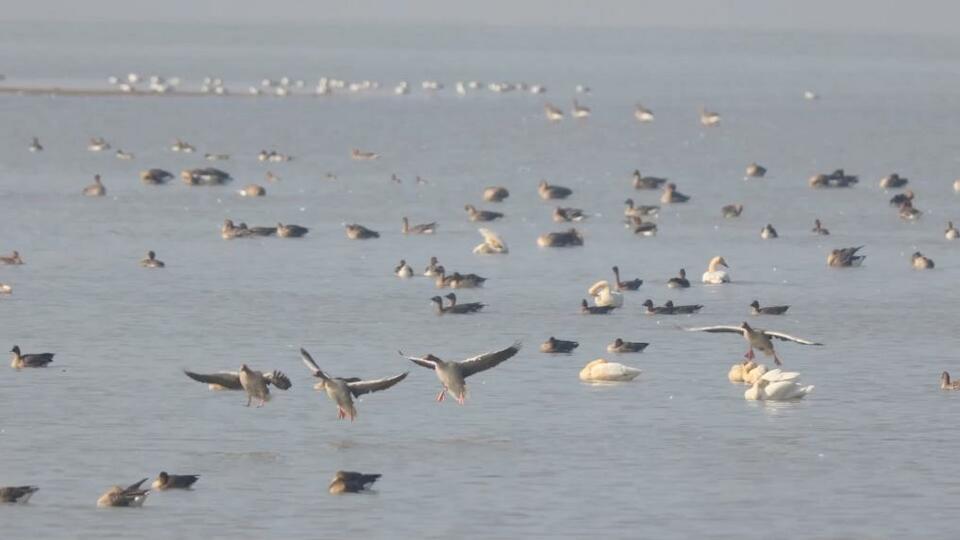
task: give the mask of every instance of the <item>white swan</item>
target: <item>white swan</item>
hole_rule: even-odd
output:
[[[600,280],[588,289],[588,294],[593,296],[595,305],[602,307],[607,306],[622,307],[623,303],[623,294],[617,291],[614,291],[606,280]]]
[[[724,258],[720,256],[716,256],[710,260],[707,271],[702,275],[702,282],[710,284],[718,284],[730,282],[730,276],[725,270],[718,270],[719,265],[728,268],[729,268]]]
[[[750,371],[757,367],[757,364],[751,360],[744,360],[733,365],[728,372],[728,380],[732,383],[746,383],[745,379]]]
[[[478,231],[484,238],[484,242],[476,246],[473,250],[473,254],[504,254],[508,253],[508,248],[507,246],[500,236],[491,230],[484,228],[479,228]]]
[[[609,362],[601,358],[588,363],[579,373],[579,378],[584,381],[593,382],[631,381],[641,374],[642,370],[617,363]]]
[[[749,370],[744,372],[743,379],[744,384],[753,384],[757,381],[761,379],[763,375],[765,375],[767,371],[767,367],[762,364],[756,364]]]
[[[802,399],[814,389],[814,385],[804,386],[792,380],[784,380],[772,382],[762,377],[750,387],[744,394],[745,400],[784,401]]]

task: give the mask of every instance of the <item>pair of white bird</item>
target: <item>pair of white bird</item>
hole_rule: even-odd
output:
[[[785,401],[802,399],[814,389],[813,385],[804,386],[797,381],[801,375],[797,372],[783,372],[779,368],[764,372],[743,395],[746,400],[778,401]]]

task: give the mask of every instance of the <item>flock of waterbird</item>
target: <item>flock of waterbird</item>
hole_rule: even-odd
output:
[[[814,387],[799,383],[799,373],[772,369],[756,361],[755,350],[782,365],[773,340],[816,346],[823,344],[778,331],[756,328],[744,321],[738,325],[718,325],[681,328],[686,331],[739,334],[749,346],[744,360],[730,367],[728,381],[749,386],[743,397],[748,400],[775,401],[803,399]],[[522,346],[518,343],[460,361],[442,359],[432,354],[402,357],[434,372],[441,385],[436,401],[443,401],[447,393],[462,406],[467,396],[466,378],[493,368],[518,354]],[[317,382],[314,389],[323,391],[336,406],[338,419],[356,420],[356,397],[389,389],[407,378],[408,372],[375,379],[333,376],[325,372],[305,349],[300,349],[301,360]],[[284,391],[293,387],[290,379],[283,371],[261,372],[244,364],[236,371],[201,373],[184,370],[186,376],[215,390],[244,391],[248,405],[262,406],[271,399],[270,387]],[[613,280],[599,280],[586,290],[593,303],[581,298],[580,311],[586,315],[604,315],[623,308],[627,294],[641,290],[644,279],[622,279],[619,266],[612,266]],[[438,289],[473,289],[483,287],[487,279],[476,274],[448,270],[433,256],[421,273],[402,258],[393,273],[404,280],[421,275],[433,279]],[[220,228],[224,240],[262,237],[303,238],[311,229],[299,225],[253,226],[227,219]],[[630,382],[642,373],[641,369],[599,358],[588,363],[578,374],[581,380],[593,383]],[[640,205],[628,196],[625,200],[624,223],[638,236],[657,235],[660,205]],[[632,176],[632,187],[637,191],[661,190],[661,205],[682,204],[692,199],[666,178],[647,176],[636,170]],[[96,501],[98,506],[125,507],[142,506],[150,490],[143,487],[146,478],[125,487],[113,486]],[[328,488],[331,493],[356,493],[368,489],[381,475],[338,470]],[[173,92],[180,81],[155,76],[145,79],[132,73],[124,78],[111,78],[111,83],[125,92],[143,92],[137,84],[146,83],[148,92]],[[178,178],[190,186],[222,186],[234,180],[228,172],[214,167],[183,169]],[[429,298],[438,316],[479,314],[487,304],[480,302],[459,302],[454,292]],[[574,227],[540,235],[535,242],[542,248],[570,248],[583,245],[586,237]],[[808,185],[815,189],[850,188],[860,179],[839,169],[810,177]],[[722,255],[710,258],[700,280],[704,286],[721,286],[732,281],[727,262]],[[670,300],[659,306],[647,298],[641,305],[648,316],[691,315],[703,308],[702,304],[676,305]],[[860,246],[832,249],[827,255],[827,267],[859,267],[865,259]],[[476,255],[508,255],[507,242],[489,227],[480,227],[483,241],[472,249]],[[16,369],[47,367],[54,361],[53,353],[23,353],[15,344],[11,364]],[[315,92],[324,95],[340,89],[356,92],[378,89],[380,84],[369,81],[353,83],[323,77]],[[162,471],[151,485],[154,490],[191,489],[199,475],[173,475]],[[285,77],[277,81],[264,79],[260,87],[250,87],[249,94],[271,93],[282,97],[305,84]],[[923,213],[914,206],[914,193],[908,190],[889,200],[903,220],[916,221]],[[39,489],[35,486],[0,487],[0,502],[25,503]],[[573,195],[573,189],[541,180],[536,188],[540,198],[559,202]],[[580,223],[593,215],[579,208],[556,206],[551,213],[555,223]],[[543,354],[571,354],[580,343],[551,336],[538,347]],[[488,224],[504,218],[506,213],[464,205],[468,221]],[[164,185],[178,177],[172,172],[152,167],[141,172],[139,180],[148,185]],[[641,353],[650,344],[617,338],[606,347],[610,354]],[[492,92],[525,91],[542,95],[546,87],[519,83],[490,83],[485,87]],[[413,224],[403,216],[399,233],[407,235],[429,235],[437,232],[437,222]],[[344,224],[346,236],[352,240],[376,240],[382,234],[361,224]],[[751,316],[782,316],[790,306],[763,306],[755,299],[749,306]],[[502,203],[511,195],[505,186],[488,186],[481,193],[487,203]],[[108,190],[99,174],[81,192],[87,197],[104,197]],[[909,180],[895,173],[880,179],[879,187],[889,190],[905,188]],[[685,289],[693,286],[684,268],[665,281],[668,288]],[[288,162],[295,157],[275,150],[262,150],[256,157],[261,162]],[[201,88],[204,93],[226,94],[227,90],[219,78],[207,78]],[[720,125],[721,116],[702,107],[699,118],[701,125],[708,128]],[[548,122],[564,121],[566,111],[546,102],[543,111]],[[738,219],[745,206],[736,202],[719,208],[723,218]],[[745,179],[764,179],[768,169],[754,162],[746,166]],[[654,112],[638,104],[632,113],[639,123],[654,122]],[[106,152],[113,147],[104,138],[92,137],[87,147],[90,152]],[[934,262],[918,252],[910,257],[914,269],[934,269]],[[581,120],[588,118],[592,110],[575,99],[569,116]],[[263,197],[267,189],[252,183],[238,191],[242,197]],[[0,257],[0,265],[20,266],[25,263],[18,250]],[[139,265],[161,270],[165,265],[151,249]],[[379,154],[354,148],[349,155],[356,161],[378,160]],[[196,147],[178,138],[169,148],[170,152],[195,153]],[[458,94],[485,88],[475,81],[455,83]],[[960,391],[960,384],[943,371],[940,388]],[[773,224],[766,224],[759,235],[766,240],[779,238]],[[444,85],[435,81],[423,81],[423,91],[438,92]],[[949,222],[944,234],[949,241],[960,237],[960,232]],[[28,147],[30,152],[44,152],[42,142],[35,136]],[[230,154],[206,153],[208,161],[229,161]],[[811,234],[830,235],[817,217]],[[393,88],[396,94],[408,94],[410,86],[404,82]],[[116,158],[134,159],[134,154],[117,149]],[[12,294],[12,285],[0,283],[0,293]],[[820,97],[808,90],[803,96],[811,101]],[[576,93],[589,94],[589,87],[577,86]],[[952,187],[960,192],[960,179]],[[268,171],[267,181],[277,179]]]

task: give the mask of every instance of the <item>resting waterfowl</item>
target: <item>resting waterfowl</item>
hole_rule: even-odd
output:
[[[905,203],[912,203],[915,196],[913,190],[908,190],[902,193],[895,195],[890,199],[889,204],[892,206],[900,207]]]
[[[349,418],[352,422],[357,414],[353,398],[369,393],[385,390],[395,385],[405,379],[409,372],[405,372],[391,377],[373,380],[362,380],[358,378],[345,378],[331,377],[323,372],[305,349],[301,348],[300,353],[304,363],[314,376],[321,380],[313,387],[318,390],[324,390],[329,398],[337,404],[338,410],[338,419]]]
[[[643,123],[646,123],[654,121],[654,114],[651,110],[646,108],[640,104],[636,104],[634,108],[633,114],[636,120]]]
[[[672,183],[668,183],[665,187],[660,199],[661,203],[665,204],[682,203],[690,201],[690,197],[681,193],[676,191],[676,184]]]
[[[509,252],[508,247],[499,235],[491,230],[485,228],[481,228],[477,230],[484,238],[483,242],[474,247],[473,252],[475,254],[506,254]]]
[[[747,166],[745,173],[746,178],[763,178],[768,170],[764,167],[754,162]]]
[[[719,113],[709,111],[704,108],[701,108],[700,113],[700,123],[704,126],[710,127],[711,126],[715,126],[719,124],[721,118]]]
[[[952,381],[950,376],[947,371],[943,371],[940,378],[940,388],[943,390],[960,390],[960,381]]]
[[[94,183],[87,186],[83,189],[82,194],[86,196],[92,196],[97,197],[106,195],[106,189],[102,182],[101,176],[98,174],[94,176]]]
[[[276,236],[283,238],[299,238],[304,236],[309,232],[308,228],[302,226],[291,224],[285,225],[281,223],[277,223],[276,230]]]
[[[602,314],[608,314],[618,307],[614,305],[600,306],[590,306],[585,298],[581,303],[581,313],[589,315]]]
[[[955,192],[960,192],[960,179],[954,181],[953,186]]]
[[[538,247],[560,247],[581,246],[585,243],[582,234],[574,228],[567,231],[547,233],[539,236],[537,240]]]
[[[44,150],[44,149],[39,140],[38,137],[32,137],[31,145],[27,148],[31,152],[39,152]]]
[[[879,183],[880,187],[884,189],[894,189],[903,187],[908,184],[909,180],[906,178],[900,177],[897,173],[893,173],[882,178]]]
[[[865,259],[865,256],[855,254],[864,246],[857,246],[857,247],[837,249],[833,249],[828,256],[827,261],[828,266],[833,267],[855,267],[860,266]]]
[[[40,368],[45,367],[53,361],[54,353],[42,353],[22,354],[18,345],[14,345],[10,352],[13,353],[11,365],[14,369],[31,368]]]
[[[583,211],[582,209],[567,207],[556,207],[553,212],[552,217],[554,222],[578,222],[582,221],[588,217]]]
[[[913,206],[912,202],[908,201],[900,205],[898,212],[900,218],[906,221],[914,221],[920,218],[923,212]]]
[[[767,373],[755,382],[744,394],[745,400],[781,401],[785,401],[802,399],[814,389],[813,385],[804,386],[793,380],[771,380],[767,378]],[[772,370],[769,374],[779,370]]]
[[[614,290],[606,280],[601,280],[592,285],[588,290],[588,294],[592,296],[596,306],[605,306],[622,307],[623,303],[623,294]]]
[[[948,221],[947,227],[945,231],[945,238],[949,240],[957,239],[960,235],[960,231],[954,225],[952,221]]]
[[[799,344],[819,346],[823,344],[796,337],[780,332],[753,328],[745,321],[739,326],[722,326],[724,325],[692,328],[687,328],[686,331],[699,331],[715,333],[733,333],[740,334],[748,343],[749,349],[744,357],[753,360],[755,348],[767,356],[773,356],[775,363],[781,366],[781,361],[775,351],[771,337],[784,341],[791,341]]]
[[[743,382],[746,384],[752,385],[762,377],[768,370],[766,366],[762,364],[756,364],[749,360],[746,360],[754,365],[750,369],[744,368],[743,377]]]
[[[250,184],[239,190],[239,194],[244,197],[261,197],[266,195],[266,191],[264,187],[256,184]]]
[[[110,144],[101,137],[92,137],[89,142],[87,149],[92,152],[98,152],[107,150],[111,148]]]
[[[580,371],[579,376],[580,380],[587,382],[621,382],[630,381],[634,379],[643,372],[639,369],[627,366],[600,358],[589,363]]]
[[[399,263],[394,270],[395,275],[402,278],[408,278],[413,276],[413,270],[411,266],[402,258]]]
[[[353,160],[364,161],[376,160],[380,157],[378,153],[373,152],[369,151],[362,151],[355,148],[351,150],[351,157]]]
[[[7,487],[0,487],[0,503],[13,503],[26,504],[32,496],[35,493],[40,489],[36,486],[9,486]]]
[[[14,250],[9,256],[0,256],[0,264],[9,265],[20,265],[24,264],[24,263],[18,251]]]
[[[639,190],[660,189],[662,185],[666,183],[667,179],[665,178],[649,176],[643,176],[639,170],[635,169],[633,173],[633,187]]]
[[[709,261],[707,270],[702,276],[702,282],[709,284],[720,284],[730,282],[730,275],[725,271],[717,268],[721,266],[728,269],[729,267],[724,258],[720,256],[715,256]]]
[[[828,235],[830,234],[829,230],[823,227],[819,219],[815,219],[814,226],[811,232],[820,235]]]
[[[188,185],[221,185],[226,183],[232,181],[231,175],[223,170],[211,167],[201,168],[188,169],[181,171],[180,175],[183,182]]]
[[[423,224],[419,224],[411,226],[407,217],[402,217],[402,225],[401,232],[406,235],[411,234],[434,234],[437,225],[436,222],[432,222]]]
[[[668,300],[663,307],[667,314],[690,314],[695,313],[702,309],[704,306],[699,304],[685,305],[674,305],[672,300]]]
[[[549,103],[544,104],[544,113],[547,119],[552,122],[557,122],[563,120],[564,114],[562,110],[556,107]]]
[[[438,315],[451,314],[471,314],[479,311],[486,305],[478,302],[462,304],[456,304],[456,296],[451,293],[445,296],[452,301],[448,307],[443,304],[443,299],[439,296],[435,296],[431,298],[431,302],[435,305],[436,311]]]
[[[479,210],[473,205],[468,204],[464,207],[470,221],[479,222],[487,222],[502,218],[504,217],[504,214],[499,212],[483,210]]]
[[[122,160],[132,160],[136,156],[130,152],[125,151],[119,148],[115,153],[115,158]]]
[[[750,360],[744,360],[733,365],[728,372],[728,380],[732,383],[745,383],[747,374],[758,365]]]
[[[627,218],[628,222],[628,226],[632,228],[634,234],[640,236],[651,237],[657,235],[658,227],[656,223],[644,221],[640,216],[631,216]]]
[[[915,252],[912,256],[912,266],[916,269],[933,269],[935,266],[934,262],[929,258],[924,256],[919,252]]]
[[[551,336],[544,343],[540,345],[540,351],[544,353],[570,353],[579,346],[579,343],[575,341],[561,340]]]
[[[752,315],[782,315],[791,307],[787,305],[761,307],[757,300],[753,300],[750,306]]]
[[[359,224],[346,224],[345,227],[346,235],[349,239],[356,240],[374,239],[380,237],[380,234],[376,231],[367,228]]]
[[[776,230],[772,225],[768,223],[765,227],[762,228],[760,235],[762,239],[773,239],[778,238],[778,234]]]
[[[590,116],[591,112],[590,108],[580,104],[576,99],[574,99],[571,113],[574,118],[582,119],[586,118]]]
[[[483,200],[490,202],[500,202],[509,197],[509,191],[505,187],[499,186],[491,186],[485,188],[483,192]]]
[[[660,211],[660,206],[656,205],[636,205],[631,197],[624,201],[625,206],[624,215],[628,217],[640,217],[656,215]]]
[[[145,489],[141,489],[141,485],[149,479],[144,477],[143,479],[125,488],[120,486],[113,486],[97,500],[97,506],[102,507],[141,507],[144,503],[148,494],[149,490]]]
[[[188,143],[178,138],[177,138],[170,148],[171,151],[176,152],[192,153],[195,151],[195,147]]]
[[[722,207],[721,211],[723,218],[737,218],[742,214],[743,208],[743,204],[731,204]]]
[[[438,265],[434,270],[436,288],[471,288],[482,287],[484,282],[488,279],[472,273],[468,274],[461,274],[457,272],[447,275],[445,269],[442,265]]]
[[[0,294],[11,294],[12,292],[12,287],[8,284],[4,283],[0,283]]]
[[[170,489],[191,489],[192,485],[199,480],[199,475],[173,475],[169,474],[165,471],[161,471],[158,476],[152,484],[153,489],[164,491]]]
[[[424,272],[423,275],[429,277],[434,277],[438,275],[438,270],[442,268],[438,261],[437,257],[431,255],[429,263]]]
[[[479,355],[459,362],[455,361],[444,361],[431,354],[421,357],[406,357],[401,350],[400,355],[421,366],[433,370],[442,384],[442,389],[435,400],[442,402],[447,391],[462,405],[465,401],[466,393],[465,379],[472,375],[492,368],[507,360],[517,354],[521,347],[521,342],[515,342],[514,344],[504,349]]]
[[[647,299],[641,304],[644,309],[644,314],[651,315],[672,314],[671,309],[664,306],[655,306],[651,299]]]
[[[609,344],[607,347],[607,351],[611,353],[635,353],[642,352],[650,344],[643,342],[631,342],[625,341],[620,338],[616,338],[613,343]]]
[[[238,391],[243,389],[239,372],[220,372],[209,374],[202,374],[184,370],[184,374],[193,380],[207,384],[209,389],[217,391],[222,390],[229,390]],[[265,383],[273,386],[280,390],[288,390],[292,385],[290,379],[282,372],[278,370],[274,370],[273,372],[262,374]]]
[[[667,282],[667,286],[670,288],[690,288],[690,281],[686,278],[686,274],[685,269],[681,268],[679,271],[678,276],[670,278]]]
[[[140,261],[140,265],[147,268],[165,268],[165,263],[157,259],[155,252],[151,250],[147,252],[147,257]]]
[[[613,266],[612,269],[615,279],[615,286],[618,291],[626,290],[633,291],[637,290],[643,285],[643,280],[638,278],[626,281],[621,280],[620,274],[618,266]]]
[[[174,175],[168,171],[162,169],[154,168],[146,170],[140,172],[140,178],[143,183],[150,185],[159,185],[166,184],[174,178]]]
[[[337,495],[347,493],[359,493],[365,490],[379,479],[383,475],[379,474],[368,474],[343,470],[337,471],[328,488],[329,493]]]
[[[566,187],[548,184],[545,180],[541,180],[538,185],[538,191],[541,198],[546,200],[555,199],[564,199],[570,196],[573,192],[571,189]]]

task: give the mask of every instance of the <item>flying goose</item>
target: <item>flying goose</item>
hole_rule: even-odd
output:
[[[173,475],[169,474],[165,471],[161,471],[156,479],[152,484],[151,488],[163,491],[170,489],[190,489],[193,484],[198,481],[200,475]]]
[[[517,354],[522,346],[519,341],[504,349],[479,355],[459,362],[455,361],[444,361],[431,354],[421,357],[410,357],[399,351],[401,356],[425,368],[433,369],[443,388],[436,398],[438,402],[443,401],[446,392],[450,392],[459,404],[463,405],[466,395],[466,386],[465,379],[473,374],[493,368]]]
[[[768,315],[782,315],[791,307],[787,305],[761,307],[757,300],[753,300],[750,306],[752,315],[759,315],[763,314]]]
[[[639,289],[643,285],[643,280],[638,278],[626,281],[622,281],[620,277],[619,266],[613,266],[612,268],[615,278],[615,285],[617,290],[625,290],[634,291]]]
[[[631,342],[625,341],[620,338],[616,338],[613,343],[609,344],[606,350],[611,353],[629,353],[642,352],[650,344],[645,342]]]
[[[544,343],[540,345],[540,351],[544,353],[570,353],[579,346],[579,343],[575,341],[561,340],[551,336]]]
[[[239,372],[221,372],[209,374],[200,374],[184,370],[184,374],[190,378],[199,382],[206,383],[211,390],[234,390],[238,391],[243,389]],[[280,390],[288,390],[292,385],[290,380],[282,371],[277,370],[262,375],[264,381]]]
[[[507,246],[500,236],[491,230],[484,228],[479,228],[478,231],[484,238],[483,242],[474,247],[473,252],[475,254],[507,254],[509,251]]]
[[[464,208],[470,221],[479,222],[486,222],[496,220],[504,217],[504,214],[499,212],[483,210],[478,210],[474,205],[467,204]]]
[[[30,368],[38,368],[45,367],[53,361],[54,353],[42,353],[22,354],[18,345],[14,345],[11,350],[12,356],[11,367],[15,369]]]
[[[329,493],[333,494],[354,493],[358,493],[364,491],[381,477],[381,474],[368,474],[342,470],[336,472],[328,488]]]
[[[36,486],[11,486],[7,487],[0,487],[0,503],[13,503],[26,504],[35,492],[36,492],[40,489]]]
[[[752,328],[746,321],[739,326],[724,326],[724,325],[690,328],[686,328],[687,331],[699,331],[715,333],[736,333],[742,335],[748,343],[749,348],[745,357],[752,360],[755,356],[754,348],[768,356],[773,356],[775,362],[778,366],[782,364],[775,351],[771,338],[799,343],[799,344],[821,346],[822,344],[775,331]]]
[[[97,500],[97,506],[102,507],[141,507],[144,503],[149,491],[148,489],[140,489],[140,486],[149,478],[145,478],[125,488],[120,486],[113,486]]]
[[[330,377],[323,372],[305,349],[301,348],[300,351],[302,360],[308,369],[312,372],[313,376],[319,378],[320,382],[313,387],[318,390],[324,390],[329,398],[337,404],[338,410],[338,419],[349,418],[352,422],[357,414],[353,399],[364,394],[385,390],[395,385],[407,377],[408,372],[385,378],[373,380],[362,380],[358,378],[346,378]]]

